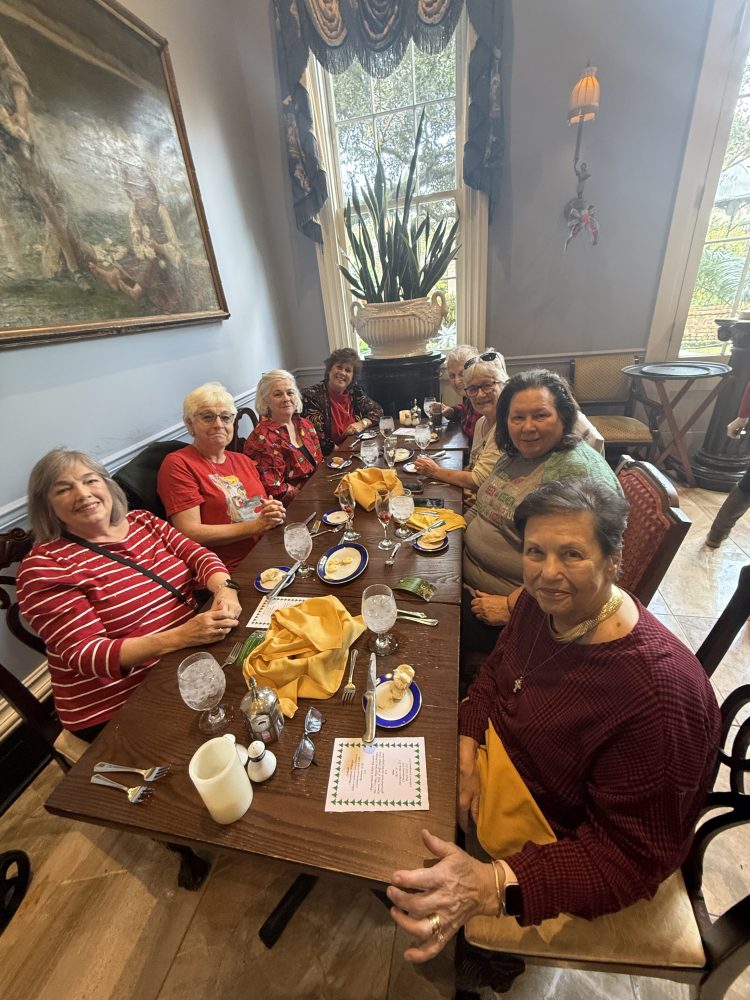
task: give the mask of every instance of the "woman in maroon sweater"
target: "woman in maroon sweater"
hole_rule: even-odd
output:
[[[720,716],[709,680],[696,658],[634,598],[615,587],[628,502],[606,485],[594,480],[567,480],[541,486],[518,506],[514,520],[523,538],[524,587],[509,622],[460,709],[459,821],[465,830],[473,819],[486,858],[479,860],[424,831],[425,844],[440,860],[434,867],[395,872],[388,893],[394,905],[391,916],[417,942],[404,953],[409,961],[429,960],[472,915],[508,913],[527,926],[565,912],[589,918],[618,910],[652,893],[685,859],[694,825],[712,779],[719,742]],[[497,821],[507,789],[512,786],[535,817],[535,830]]]

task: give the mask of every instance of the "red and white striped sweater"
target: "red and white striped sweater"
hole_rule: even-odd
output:
[[[158,659],[151,659],[122,673],[119,654],[124,639],[162,632],[180,624],[192,616],[193,610],[173,597],[166,589],[135,570],[70,541],[63,539],[35,545],[21,564],[17,579],[18,604],[24,616],[45,642],[56,709],[64,727],[73,731],[107,722],[135,689]],[[104,546],[158,575],[188,597],[194,587],[203,587],[214,573],[227,571],[219,558],[147,511],[139,510],[128,513],[129,532],[125,540]]]

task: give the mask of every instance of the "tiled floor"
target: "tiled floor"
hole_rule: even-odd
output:
[[[22,907],[0,940],[0,995],[6,1000],[214,1000],[441,1000],[452,996],[451,954],[417,970],[400,959],[406,943],[377,898],[345,881],[321,880],[273,950],[268,952],[256,937],[258,928],[293,877],[282,863],[221,858],[201,891],[192,894],[175,888],[176,858],[151,841],[46,815],[42,803],[60,776],[52,764],[0,821],[0,851],[20,847],[30,855],[34,871],[32,886]],[[651,606],[665,624],[692,648],[697,648],[734,589],[739,568],[750,560],[750,515],[720,550],[708,550],[701,544],[722,495],[699,490],[683,490],[680,497],[694,524]],[[505,996],[517,1000],[688,1000],[689,988],[660,980],[530,967]],[[706,883],[709,909],[715,913],[750,891],[750,833],[741,829],[714,843],[708,855]],[[746,626],[713,678],[720,698],[743,680],[750,680],[750,627]],[[750,995],[750,972],[729,989],[728,1000],[743,1000]]]

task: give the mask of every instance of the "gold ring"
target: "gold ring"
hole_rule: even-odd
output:
[[[441,920],[438,913],[433,913],[428,916],[431,928],[431,933],[438,938],[441,943],[444,938],[441,928]]]

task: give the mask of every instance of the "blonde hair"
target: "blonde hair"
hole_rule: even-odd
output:
[[[256,409],[260,416],[268,416],[270,412],[270,402],[271,388],[274,381],[281,380],[289,381],[294,391],[296,412],[301,413],[303,407],[302,398],[294,377],[289,371],[278,369],[263,374],[256,388],[255,401]]]
[[[49,497],[51,489],[65,471],[75,463],[80,462],[101,478],[107,487],[112,499],[111,524],[118,524],[127,515],[127,501],[123,490],[111,477],[107,469],[100,463],[87,454],[79,451],[59,448],[50,451],[35,464],[30,475],[28,487],[28,511],[35,542],[53,541],[60,538],[65,525],[54,512]]]
[[[217,382],[208,382],[191,391],[185,398],[183,402],[183,421],[188,430],[192,432],[189,421],[191,422],[200,409],[207,406],[218,406],[222,408],[236,416],[237,410],[233,397],[225,387]]]

